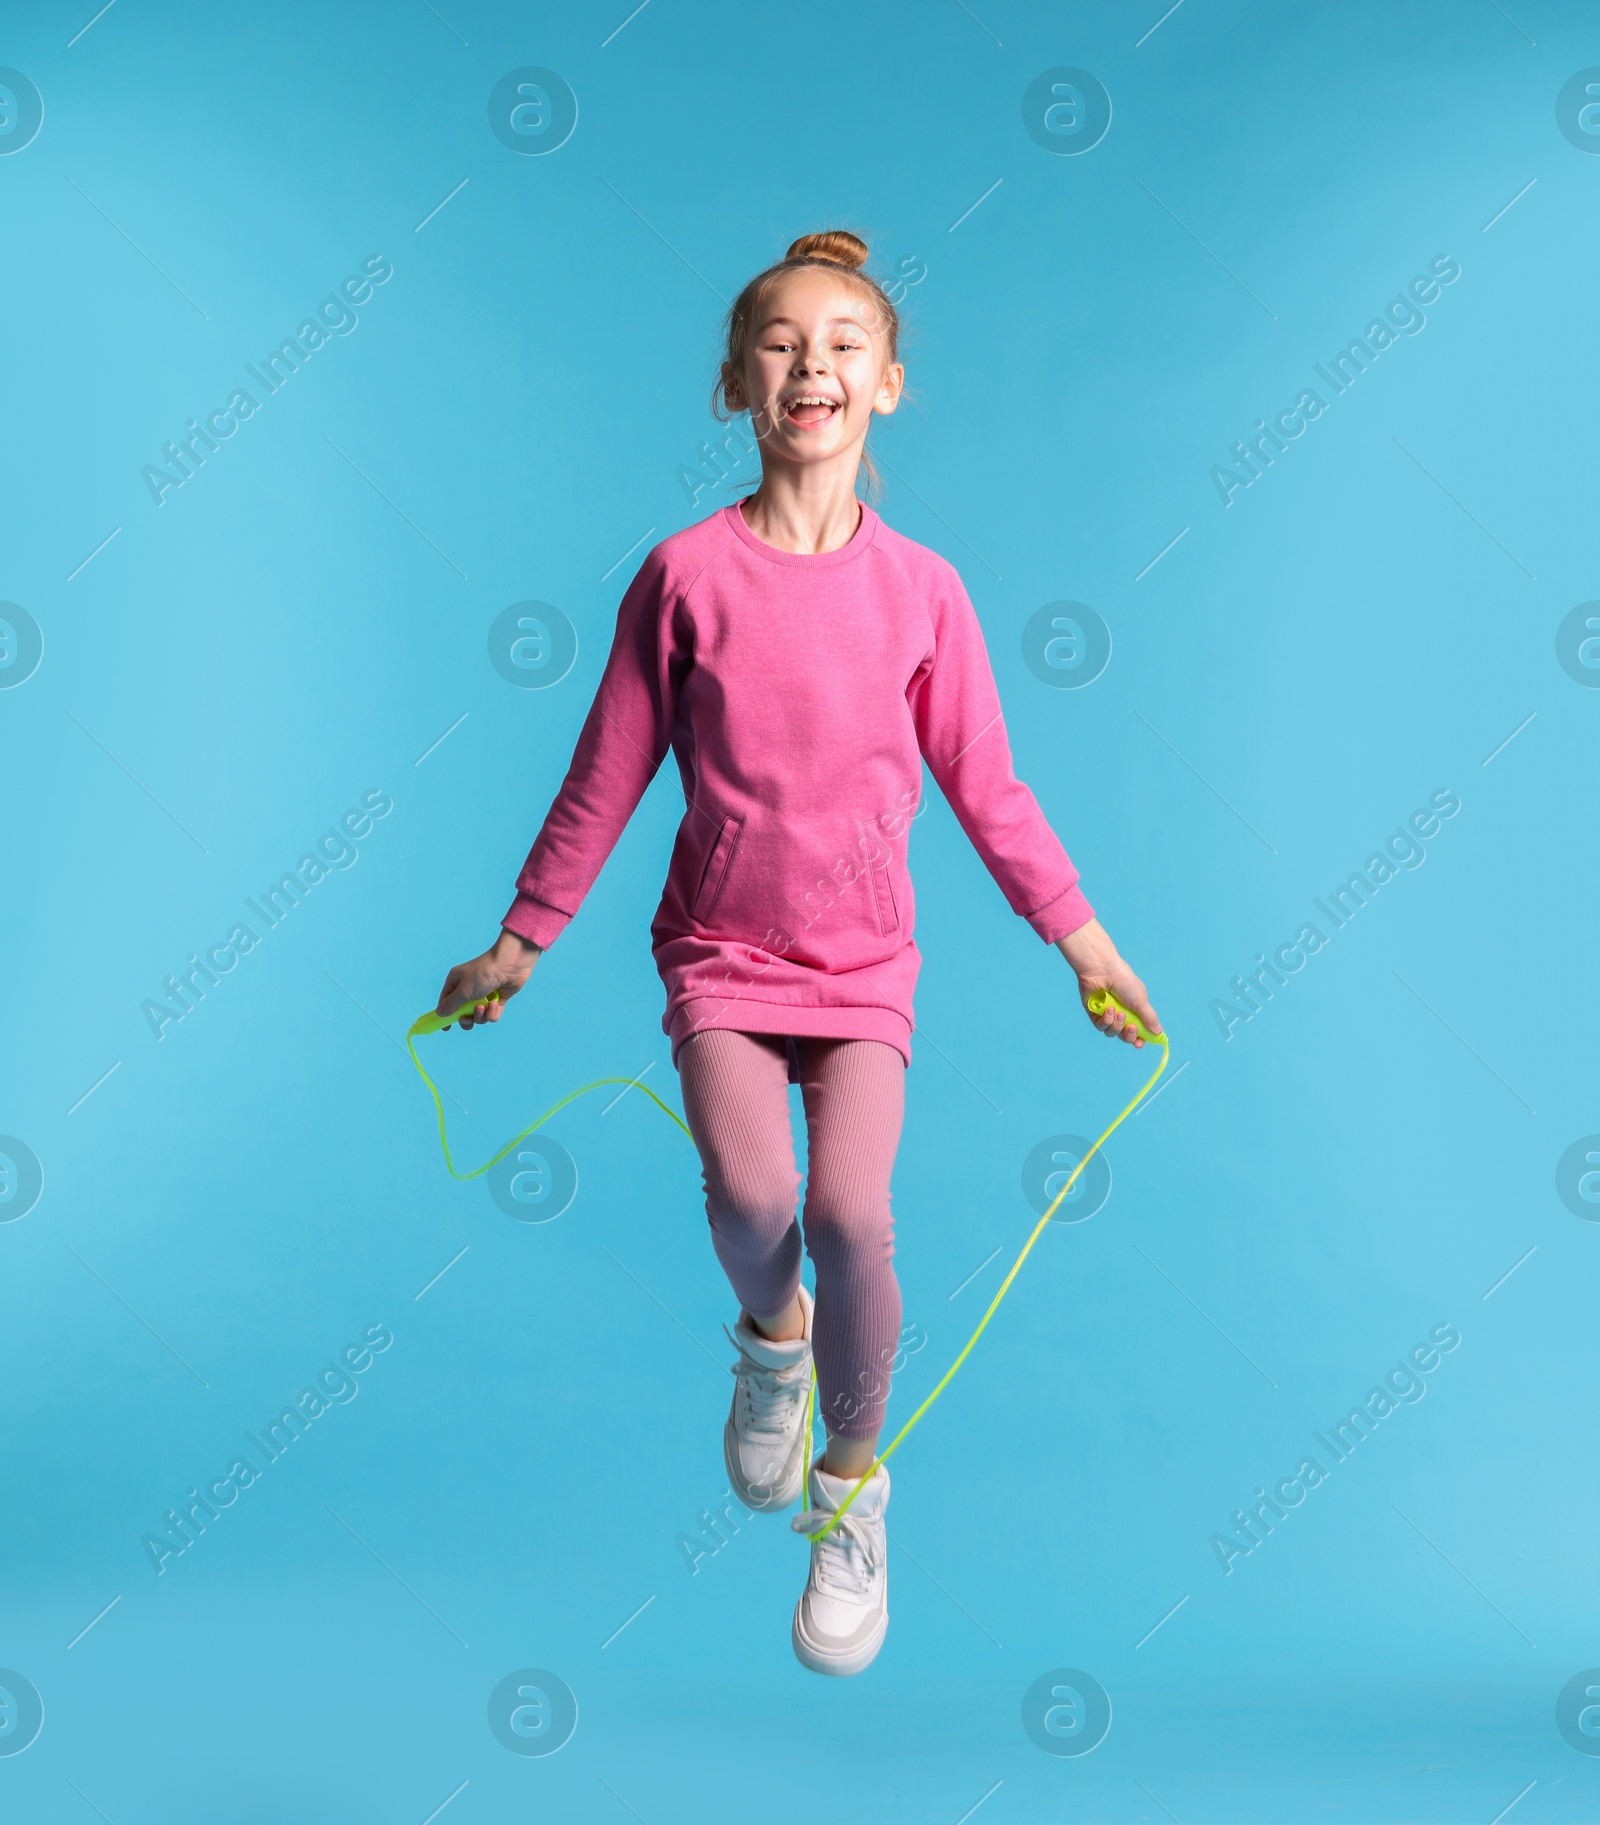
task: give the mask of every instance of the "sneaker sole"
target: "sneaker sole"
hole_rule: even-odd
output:
[[[739,1459],[737,1431],[731,1410],[724,1427],[724,1459],[732,1490],[747,1507],[757,1511],[776,1511],[787,1507],[798,1499],[805,1481],[803,1458],[804,1436],[803,1427],[797,1436],[789,1457],[784,1466],[782,1480],[775,1485],[751,1484],[744,1478]]]
[[[882,1614],[879,1626],[866,1644],[856,1646],[848,1655],[831,1654],[810,1641],[801,1627],[801,1605],[797,1603],[791,1630],[792,1644],[797,1659],[810,1670],[824,1675],[849,1676],[864,1670],[876,1658],[886,1637],[888,1622],[887,1610]]]

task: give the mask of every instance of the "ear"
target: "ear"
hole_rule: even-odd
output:
[[[874,412],[884,415],[892,414],[897,408],[904,382],[904,365],[897,362],[890,365],[886,370],[873,406]]]
[[[720,382],[725,402],[732,411],[738,411],[746,409],[741,378],[729,362],[725,361],[721,365]]]

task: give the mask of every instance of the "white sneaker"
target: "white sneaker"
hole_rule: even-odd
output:
[[[755,1329],[743,1311],[732,1332],[724,1331],[740,1351],[738,1362],[731,1368],[737,1382],[724,1432],[725,1462],[733,1489],[748,1508],[779,1511],[798,1498],[804,1481],[804,1428],[811,1381],[812,1297],[803,1285],[798,1289],[804,1328],[801,1339],[779,1342],[767,1338]]]
[[[861,1671],[877,1656],[888,1627],[885,1511],[891,1487],[887,1467],[879,1467],[836,1527],[824,1539],[812,1542],[808,1582],[795,1611],[791,1638],[797,1658],[809,1668],[823,1674],[848,1675]],[[834,1476],[820,1469],[820,1456],[811,1469],[812,1511],[790,1522],[796,1532],[816,1532],[830,1520],[860,1479]]]

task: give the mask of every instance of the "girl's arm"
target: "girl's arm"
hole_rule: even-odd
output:
[[[607,663],[575,748],[571,764],[518,877],[516,897],[502,921],[502,933],[486,952],[450,970],[439,998],[438,1012],[497,991],[500,999],[458,1022],[464,1029],[498,1020],[504,1003],[525,985],[537,960],[576,913],[667,752],[686,656],[674,649],[672,594],[659,548],[648,556],[623,598]]]
[[[947,566],[946,587],[929,606],[934,632],[934,656],[917,672],[907,693],[921,751],[962,826],[1010,904],[1047,943],[1056,944],[1076,973],[1083,1001],[1099,987],[1109,988],[1155,1033],[1162,1029],[1140,980],[1123,960],[1078,886],[1078,874],[1027,785],[1016,778],[997,691],[977,615],[955,570]],[[1143,1046],[1120,1013],[1110,1010],[1096,1023],[1103,1032]]]

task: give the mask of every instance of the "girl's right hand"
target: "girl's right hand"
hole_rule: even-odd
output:
[[[525,985],[542,951],[540,947],[504,928],[493,946],[479,956],[449,970],[437,1003],[436,1012],[443,1015],[459,1007],[467,1010],[484,1001],[488,1003],[475,1012],[463,1012],[457,1024],[464,1030],[500,1019],[505,1003]],[[493,993],[497,999],[487,999]]]
[[[1058,947],[1077,975],[1080,995],[1087,1009],[1087,1002],[1096,989],[1107,989],[1138,1017],[1152,1035],[1159,1035],[1163,1030],[1142,982],[1121,957],[1111,939],[1097,919],[1093,918],[1057,943]],[[1091,1021],[1107,1036],[1121,1039],[1141,1049],[1145,1043],[1121,1012],[1108,1007],[1098,1019],[1091,1015]]]

